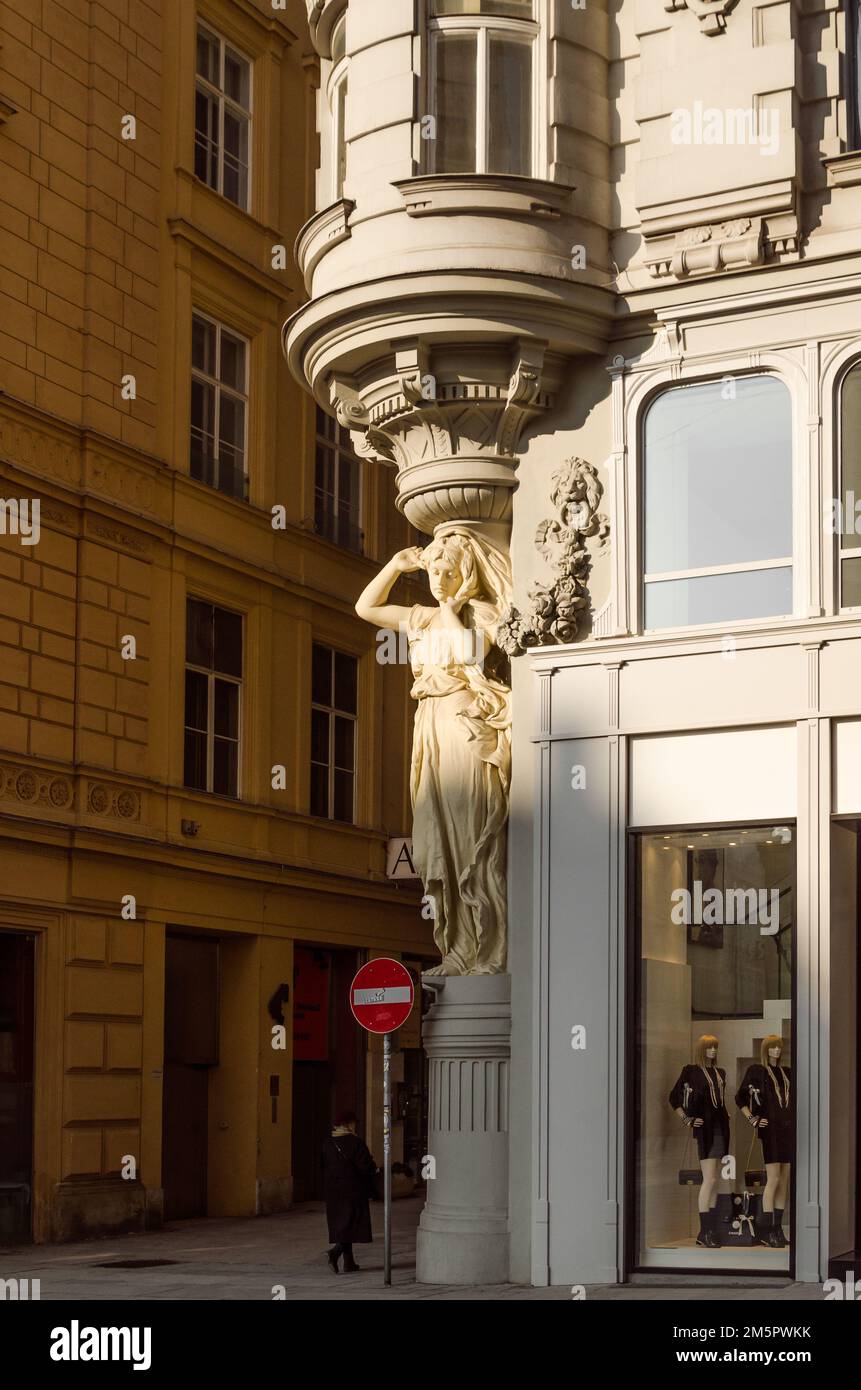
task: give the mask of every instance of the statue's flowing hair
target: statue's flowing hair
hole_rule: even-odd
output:
[[[423,552],[421,563],[425,571],[434,559],[442,557],[458,569],[462,576],[462,584],[454,598],[468,602],[479,609],[487,605],[493,611],[485,615],[496,624],[510,607],[512,592],[510,562],[506,554],[490,542],[464,529],[456,529],[438,534]]]

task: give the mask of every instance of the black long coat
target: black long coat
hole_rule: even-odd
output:
[[[683,1069],[669,1096],[669,1103],[675,1109],[682,1108],[688,1117],[703,1119],[703,1124],[692,1130],[700,1159],[708,1156],[715,1136],[720,1135],[724,1155],[729,1151],[730,1136],[729,1117],[723,1099],[726,1081],[726,1074],[723,1068],[708,1067],[712,1083],[711,1088],[702,1067],[688,1064]],[[716,1107],[712,1098],[713,1091],[719,1103]]]
[[[323,1143],[322,1160],[329,1238],[334,1243],[370,1243],[372,1239],[369,1203],[371,1182],[376,1171],[375,1161],[363,1141],[357,1135],[348,1134],[327,1138]]]
[[[789,1068],[780,1066],[772,1067],[770,1076],[766,1065],[753,1064],[748,1067],[735,1099],[739,1107],[747,1106],[754,1115],[766,1118],[769,1123],[765,1128],[757,1131],[762,1143],[764,1162],[792,1162],[794,1134],[794,1099],[791,1087],[791,1073]]]

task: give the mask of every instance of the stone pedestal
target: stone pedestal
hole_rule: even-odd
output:
[[[435,1160],[435,1178],[428,1180],[426,1205],[421,1217],[417,1245],[417,1281],[425,1284],[461,1284],[506,1283],[509,1273],[508,1198],[508,1102],[510,1039],[510,978],[507,974],[446,978],[423,1024],[423,1041],[430,1061],[428,1155]]]

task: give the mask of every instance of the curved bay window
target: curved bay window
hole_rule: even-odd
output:
[[[792,1225],[791,1166],[794,1158],[795,1096],[792,1063],[792,1027],[795,848],[793,827],[783,824],[641,834],[636,837],[636,932],[637,1020],[634,1080],[635,1230],[631,1263],[640,1268],[788,1270]]]
[[[843,378],[840,395],[840,515],[835,529],[840,536],[840,603],[842,608],[861,608],[861,361],[852,366]]]
[[[790,393],[781,381],[762,375],[674,387],[660,394],[647,411],[644,430],[643,505],[643,625],[647,630],[702,625],[790,615],[793,611],[792,425]]]
[[[430,37],[430,85],[435,130],[430,145],[432,172],[534,175],[536,38],[535,0],[431,0]]]

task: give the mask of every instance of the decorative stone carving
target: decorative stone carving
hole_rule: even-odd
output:
[[[152,512],[155,499],[155,488],[153,479],[124,463],[120,463],[101,455],[93,455],[87,461],[87,482],[89,487],[138,511]]]
[[[463,524],[442,528],[429,548],[401,550],[366,588],[355,606],[358,615],[378,628],[397,626],[407,637],[414,682],[411,695],[418,701],[412,754],[411,781],[413,861],[433,906],[434,938],[443,960],[430,974],[455,975],[501,974],[505,969],[507,943],[506,834],[510,772],[510,688],[493,660],[497,625],[511,598],[509,555]],[[400,574],[426,570],[435,604],[401,607],[389,604],[389,595]]]
[[[139,794],[132,788],[97,782],[88,782],[86,797],[87,810],[92,814],[101,817],[115,817],[122,820],[135,821],[140,820],[141,806]]]
[[[538,524],[535,547],[550,566],[555,577],[551,583],[534,582],[529,591],[529,606],[523,614],[513,606],[499,628],[497,639],[499,647],[510,656],[521,655],[527,648],[554,643],[569,643],[575,640],[583,614],[590,602],[587,584],[592,562],[586,541],[593,538],[603,550],[609,534],[609,522],[597,509],[604,490],[593,465],[585,460],[571,457],[553,473],[551,499],[559,514],[559,519],[547,519]]]
[[[545,343],[521,341],[512,348],[488,349],[479,355],[454,347],[436,356],[420,341],[396,345],[392,372],[382,384],[375,378],[369,389],[352,379],[334,377],[330,385],[330,398],[340,424],[350,430],[358,454],[396,467],[398,475],[398,505],[413,525],[427,534],[442,523],[461,521],[510,522],[518,450],[525,425],[553,402],[545,381]]]
[[[59,437],[32,428],[16,419],[0,415],[0,457],[42,475],[46,475],[76,486],[80,480],[80,452],[77,446]]]
[[[692,11],[700,22],[702,31],[709,36],[719,35],[726,30],[727,17],[739,0],[665,0],[664,9],[670,12],[686,8]]]
[[[47,807],[57,810],[71,810],[73,798],[73,788],[70,779],[39,769],[0,763],[0,800],[16,802],[26,805]]]

